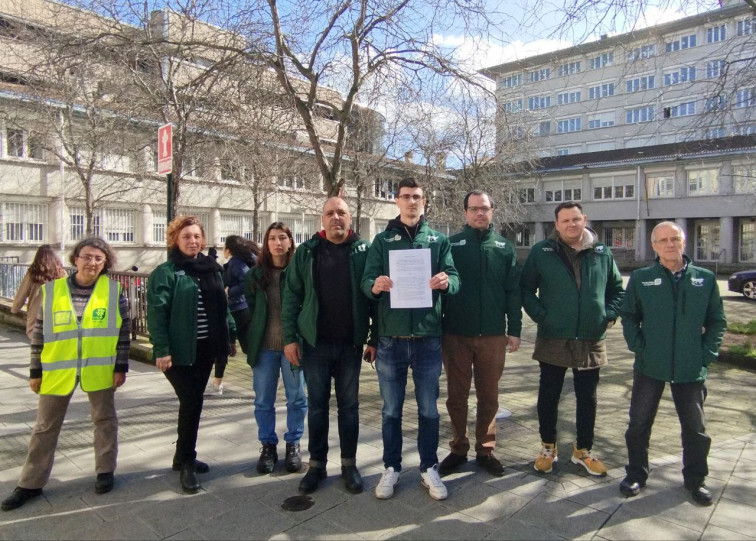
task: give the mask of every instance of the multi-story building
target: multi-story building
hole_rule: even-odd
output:
[[[592,226],[627,266],[653,259],[648,233],[658,221],[674,219],[688,230],[688,254],[698,262],[727,267],[756,265],[756,103],[756,12],[744,2],[724,2],[720,9],[655,26],[488,68],[483,72],[497,83],[499,137],[533,137],[539,160],[532,175],[515,179],[521,186],[521,200],[528,208],[528,217],[515,236],[523,255],[531,244],[549,234],[553,227],[553,209],[561,200],[580,200]]]

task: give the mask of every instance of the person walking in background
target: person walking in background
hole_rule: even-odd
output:
[[[291,365],[284,355],[284,338],[281,319],[283,282],[285,273],[295,252],[295,244],[290,230],[283,222],[274,222],[266,229],[262,252],[255,266],[245,277],[244,292],[251,316],[251,323],[249,327],[247,361],[253,371],[254,413],[258,429],[258,439],[262,446],[256,469],[263,474],[271,473],[278,461],[275,402],[280,374],[283,381],[286,398],[287,418],[287,430],[283,437],[286,443],[285,466],[288,472],[297,472],[302,468],[300,440],[304,432],[304,423],[307,412],[307,399],[303,374],[299,368]]]
[[[359,433],[359,379],[365,342],[369,344],[364,351],[371,363],[375,357],[374,334],[369,337],[372,302],[363,296],[359,288],[369,245],[351,229],[352,215],[345,200],[333,196],[324,203],[321,218],[323,229],[299,247],[286,276],[283,315],[285,354],[291,363],[303,366],[308,391],[309,469],[300,482],[299,491],[306,494],[315,491],[327,474],[329,419],[329,405],[333,381],[336,399],[342,478],[348,492],[355,494],[363,491],[363,481],[355,463]]]
[[[125,382],[128,369],[130,341],[130,327],[128,302],[118,282],[108,278],[107,273],[115,264],[115,257],[109,245],[101,238],[91,237],[78,242],[72,253],[71,262],[76,268],[76,273],[69,277],[62,277],[41,286],[41,300],[31,338],[30,389],[40,395],[36,422],[29,443],[29,450],[17,487],[1,504],[2,510],[7,511],[20,507],[30,499],[40,495],[51,474],[59,435],[73,393],[77,385],[88,395],[93,423],[96,479],[94,489],[97,494],[107,493],[113,489],[118,449],[118,423],[114,400],[115,390]]]
[[[201,488],[196,473],[207,473],[210,467],[196,458],[196,443],[203,402],[203,395],[214,363],[216,368],[216,377],[222,378],[229,353],[235,356],[235,323],[229,311],[221,274],[221,267],[214,259],[201,253],[206,246],[205,229],[196,216],[179,216],[169,223],[166,233],[169,260],[157,267],[149,277],[147,295],[147,324],[157,368],[164,372],[179,399],[178,436],[172,469],[180,472],[180,482],[184,492],[194,494]]]
[[[664,221],[655,226],[651,234],[652,247],[658,257],[653,265],[634,271],[630,278],[621,311],[624,336],[630,350],[635,353],[634,375],[629,414],[629,423],[625,436],[628,453],[627,475],[620,485],[620,492],[627,497],[636,496],[645,485],[650,472],[648,455],[651,431],[666,382],[669,382],[675,407],[681,427],[684,485],[696,503],[706,506],[712,505],[712,494],[704,483],[708,472],[707,459],[712,439],[705,433],[704,403],[707,397],[706,379],[708,365],[716,359],[727,325],[716,277],[711,271],[694,265],[685,254],[685,233],[676,222]]]
[[[425,221],[424,212],[425,199],[423,189],[413,177],[399,181],[396,202],[400,213],[398,217],[390,221],[385,231],[376,235],[370,248],[361,286],[364,294],[369,298],[378,300],[379,343],[376,364],[381,396],[383,400],[382,425],[384,471],[374,493],[379,500],[391,498],[399,481],[402,461],[402,419],[408,371],[411,366],[418,411],[418,425],[417,442],[420,459],[421,482],[433,499],[440,500],[447,498],[448,492],[438,473],[439,416],[437,406],[442,365],[441,350],[442,319],[441,296],[457,294],[461,280],[454,266],[448,239],[440,233],[431,229]],[[431,298],[431,306],[426,308],[392,308],[393,279],[390,275],[390,253],[395,250],[411,250],[428,249],[430,273],[427,284]]]
[[[439,465],[440,475],[449,474],[466,462],[470,443],[467,435],[468,405],[471,383],[474,376],[477,405],[475,436],[476,463],[494,476],[504,476],[504,468],[493,452],[496,442],[496,414],[498,410],[499,382],[503,372],[507,347],[513,352],[519,349],[522,318],[519,276],[520,270],[512,243],[494,231],[493,224],[494,204],[489,194],[478,189],[465,195],[464,204],[466,224],[463,231],[449,238],[454,262],[460,277],[461,285],[458,293],[445,299],[443,324],[442,355],[447,381],[448,397],[446,403],[451,422],[452,434],[450,453]]]
[[[11,313],[18,314],[26,302],[27,309],[26,320],[26,334],[31,339],[35,322],[37,317],[41,301],[41,287],[44,283],[65,277],[67,273],[62,263],[49,244],[43,244],[37,251],[32,263],[24,276],[11,306]]]
[[[237,235],[229,235],[225,240],[224,255],[227,262],[224,266],[224,282],[228,299],[229,309],[236,324],[238,340],[243,353],[247,354],[247,335],[251,316],[244,294],[244,285],[246,275],[256,262],[259,251],[258,247],[253,241]]]
[[[537,323],[537,334],[533,357],[540,365],[540,379],[537,407],[542,447],[534,463],[534,470],[548,474],[557,460],[557,429],[558,407],[567,368],[572,368],[576,400],[576,420],[577,440],[573,447],[571,461],[585,468],[590,475],[606,476],[607,468],[592,452],[600,367],[607,363],[605,333],[616,321],[623,295],[622,280],[609,247],[598,241],[597,235],[587,227],[587,219],[580,204],[572,201],[559,204],[555,210],[555,230],[551,237],[534,245],[524,264],[521,277],[522,303],[527,313]]]

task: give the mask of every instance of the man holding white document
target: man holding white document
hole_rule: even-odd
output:
[[[392,498],[401,471],[402,451],[402,416],[408,371],[411,366],[418,409],[418,446],[422,483],[433,499],[442,500],[448,495],[438,473],[439,416],[437,406],[441,368],[441,294],[454,295],[460,288],[459,276],[454,266],[448,238],[428,226],[423,215],[425,200],[422,187],[412,178],[405,178],[399,182],[396,202],[401,214],[389,223],[385,231],[376,235],[369,250],[361,287],[369,298],[378,300],[378,320],[379,342],[376,365],[381,395],[384,402],[382,413],[383,459],[385,469],[375,491],[377,499]]]

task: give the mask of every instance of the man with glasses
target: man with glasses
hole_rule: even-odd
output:
[[[474,375],[477,406],[475,433],[475,451],[477,464],[494,476],[504,476],[504,467],[493,454],[496,440],[496,414],[498,410],[498,384],[503,372],[507,347],[513,352],[519,350],[522,321],[519,268],[513,246],[509,241],[495,232],[492,224],[494,205],[490,195],[483,191],[475,190],[465,195],[464,204],[466,224],[463,231],[449,238],[453,256],[462,283],[459,293],[445,300],[444,307],[442,355],[447,379],[448,397],[446,403],[452,426],[451,453],[440,463],[439,470],[441,475],[449,474],[466,462],[470,444],[467,434],[468,405],[471,383]]]
[[[439,416],[437,406],[441,368],[441,294],[452,295],[459,290],[459,276],[454,266],[448,239],[440,233],[431,229],[425,221],[423,188],[412,178],[405,178],[399,182],[396,200],[400,215],[389,223],[385,231],[376,235],[369,251],[362,281],[362,290],[369,298],[378,300],[379,343],[376,365],[381,395],[384,402],[382,411],[383,459],[385,469],[374,493],[378,499],[391,498],[400,475],[402,458],[402,415],[408,371],[411,366],[418,409],[418,432],[417,441],[420,458],[421,482],[433,499],[440,500],[447,498],[447,491],[438,473]],[[431,274],[427,277],[432,296],[432,305],[427,308],[392,308],[393,283],[389,268],[390,253],[395,250],[429,249]]]
[[[705,486],[705,478],[708,474],[707,458],[712,439],[706,434],[703,406],[707,395],[705,383],[708,365],[716,359],[726,326],[726,322],[716,277],[711,271],[695,266],[685,254],[685,233],[679,225],[669,220],[655,226],[651,234],[651,242],[658,259],[653,265],[634,271],[629,281],[621,312],[624,336],[630,350],[635,353],[634,376],[629,415],[629,425],[625,435],[628,452],[627,476],[620,484],[620,492],[627,497],[636,496],[645,485],[649,474],[648,451],[651,431],[665,383],[669,381],[682,432],[684,486],[698,504],[707,506],[712,504],[712,494]]]

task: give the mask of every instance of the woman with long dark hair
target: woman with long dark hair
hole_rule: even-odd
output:
[[[307,411],[307,402],[303,372],[289,363],[283,353],[284,345],[281,318],[281,293],[285,270],[293,256],[295,245],[290,229],[283,222],[274,222],[266,230],[261,254],[256,265],[247,275],[244,289],[252,320],[249,328],[247,361],[253,371],[253,386],[255,394],[254,409],[258,430],[258,438],[262,445],[261,453],[257,465],[258,473],[271,473],[278,461],[275,410],[275,399],[280,374],[283,380],[287,403],[287,432],[283,435],[286,442],[285,466],[288,472],[295,472],[301,469],[300,439],[304,431],[304,423]]]
[[[178,435],[172,468],[180,472],[180,482],[184,492],[194,494],[201,488],[196,473],[207,473],[210,467],[196,458],[196,443],[205,390],[214,364],[216,377],[222,378],[229,354],[235,355],[235,324],[229,312],[219,264],[212,258],[202,253],[207,244],[204,227],[196,216],[178,216],[169,224],[166,233],[169,260],[157,267],[149,277],[147,295],[147,322],[156,366],[165,373],[179,400]]]
[[[67,276],[63,264],[49,244],[43,244],[37,251],[32,263],[27,271],[15,296],[11,309],[12,314],[19,313],[24,304],[27,303],[26,334],[31,339],[35,322],[41,301],[41,287],[44,283]]]
[[[258,247],[253,241],[237,235],[228,235],[225,242],[224,256],[227,260],[224,273],[224,281],[228,298],[229,308],[236,324],[238,339],[243,353],[247,354],[247,334],[251,317],[248,309],[248,305],[244,296],[244,281],[248,272],[255,264],[259,251]]]

